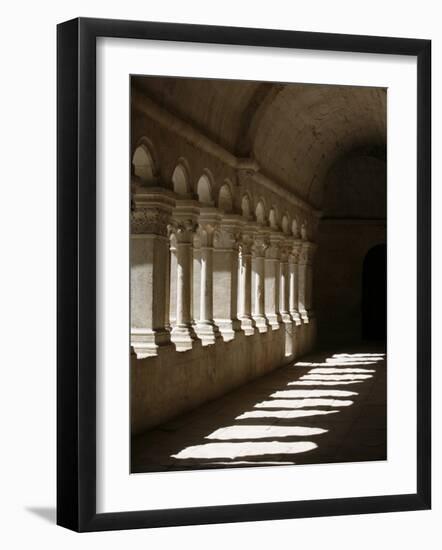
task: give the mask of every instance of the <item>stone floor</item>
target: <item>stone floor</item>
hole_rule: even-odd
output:
[[[384,349],[371,346],[359,347],[309,354],[293,364],[279,369],[136,438],[132,441],[132,472],[261,466],[377,460],[386,460],[386,362]]]

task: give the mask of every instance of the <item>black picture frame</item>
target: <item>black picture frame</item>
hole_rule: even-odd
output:
[[[431,505],[431,331],[431,270],[430,247],[431,207],[431,40],[366,36],[149,22],[80,18],[62,23],[57,27],[57,142],[58,217],[57,312],[58,318],[57,355],[57,523],[76,532],[280,519],[429,509]],[[295,48],[330,51],[387,54],[417,57],[417,345],[417,493],[367,497],[217,506],[96,514],[96,241],[96,37],[131,38],[218,44]]]

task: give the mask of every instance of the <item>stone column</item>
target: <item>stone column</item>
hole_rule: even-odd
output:
[[[295,240],[291,248],[288,260],[289,272],[289,312],[294,322],[298,327],[301,323],[301,319],[298,308],[298,292],[299,270],[299,266],[298,264],[301,245],[301,241]]]
[[[246,335],[251,335],[255,333],[255,325],[251,314],[252,310],[252,257],[251,250],[253,239],[251,235],[243,233],[239,245],[239,259],[238,282],[238,316],[240,320],[242,329]]]
[[[265,264],[264,262],[265,252],[268,246],[268,239],[263,235],[257,235],[252,246],[252,315],[256,326],[259,332],[267,332],[268,326],[267,320],[265,316]]]
[[[131,248],[130,252],[131,264],[131,346],[139,359],[157,354],[159,346],[169,343],[168,316],[167,306],[168,300],[169,243],[167,236],[167,226],[170,219],[171,207],[167,206],[167,201],[162,205],[159,200],[155,206],[149,206],[149,202],[144,202],[135,198],[133,202],[134,206],[131,216]]]
[[[284,328],[285,342],[285,357],[294,357],[294,326],[292,318],[289,312],[289,273],[288,260],[290,248],[290,244],[289,241],[284,241],[281,245],[280,250],[281,250],[280,273],[280,312]]]
[[[291,318],[289,312],[289,279],[288,262],[289,248],[287,243],[282,243],[280,249],[280,291],[280,312],[283,322],[291,322]]]
[[[235,333],[241,329],[240,323],[237,316],[238,262],[238,221],[235,216],[225,216],[214,234],[213,267],[213,313],[214,321],[225,341],[231,340],[235,337]]]
[[[306,292],[305,303],[306,309],[311,319],[315,317],[313,299],[313,266],[315,253],[317,248],[315,243],[309,242],[308,245],[308,259],[306,269]]]
[[[313,242],[303,241],[301,246],[301,250],[299,260],[299,311],[303,324],[302,329],[302,352],[308,352],[313,348],[316,335],[316,322],[312,305],[312,291],[313,259],[316,246]]]
[[[177,268],[176,249],[174,243],[170,242],[170,256],[169,279],[169,323],[171,328],[175,325],[176,321],[176,280]]]
[[[192,322],[194,327],[196,328],[196,324],[200,317],[200,298],[201,276],[201,242],[199,229],[198,228],[193,237],[193,245],[192,247],[193,251],[192,272],[192,295],[191,299],[192,305]]]
[[[277,234],[270,234],[270,245],[265,252],[265,314],[268,320],[270,327],[274,330],[279,329],[281,321],[280,306],[280,244],[282,236]]]
[[[192,348],[192,342],[195,338],[195,334],[191,322],[192,318],[191,314],[192,272],[192,244],[195,225],[191,219],[184,221],[174,221],[169,228],[170,232],[171,248],[175,250],[176,258],[176,316],[175,323],[172,329],[171,337],[178,351],[184,351]]]
[[[313,264],[314,253],[316,248],[315,244],[311,242],[302,242],[300,255],[299,258],[299,297],[298,301],[299,305],[299,312],[303,321],[308,322],[309,318],[313,317],[312,300],[312,286]]]
[[[205,223],[200,223],[198,228],[199,252],[199,277],[195,278],[195,283],[194,292],[198,308],[198,315],[195,327],[198,336],[202,341],[203,345],[214,344],[217,332],[213,319],[213,237],[215,228],[213,224]]]

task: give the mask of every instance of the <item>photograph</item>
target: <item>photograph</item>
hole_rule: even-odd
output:
[[[130,164],[127,168],[130,188],[130,338],[130,474],[232,468],[284,467],[387,460],[387,87],[218,79],[130,74]]]
[[[442,216],[437,215],[442,199],[442,178],[442,114],[442,37],[438,4],[429,0],[407,6],[375,0],[364,11],[349,0],[303,2],[181,2],[29,1],[5,4],[2,34],[4,84],[2,88],[2,259],[3,363],[1,484],[2,525],[0,546],[8,550],[32,549],[41,540],[45,550],[115,550],[125,546],[162,550],[269,550],[286,543],[318,550],[385,550],[392,540],[400,550],[434,550],[441,531],[442,402],[437,392],[442,386],[442,292],[437,285],[442,276]]]

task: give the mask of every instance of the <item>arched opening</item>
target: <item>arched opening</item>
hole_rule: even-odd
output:
[[[218,206],[224,213],[231,213],[233,209],[233,198],[231,190],[229,185],[226,183],[221,186],[219,193]]]
[[[247,219],[249,219],[251,215],[251,204],[249,196],[247,194],[242,197],[241,203],[241,207],[242,215]]]
[[[306,222],[302,224],[300,229],[301,237],[302,240],[307,240],[308,238],[308,233],[307,224]]]
[[[386,244],[379,244],[370,249],[366,255],[363,263],[362,282],[362,340],[381,341],[386,339],[386,318],[387,314],[386,293],[387,273],[386,248]]]
[[[175,168],[172,176],[172,180],[174,192],[180,195],[185,195],[190,192],[187,172],[185,168],[182,164],[178,164]]]
[[[133,171],[134,175],[139,177],[142,182],[148,184],[155,182],[155,168],[154,161],[152,155],[147,146],[143,143],[136,148],[133,155],[132,159]]]
[[[205,173],[200,178],[197,184],[197,193],[199,202],[206,204],[211,204],[213,200],[212,197],[212,188],[211,183],[209,178]]]
[[[255,213],[256,219],[259,225],[266,225],[266,216],[265,207],[262,201],[259,201],[256,207]]]
[[[269,214],[269,223],[271,228],[274,229],[278,229],[278,217],[277,212],[275,207],[272,207]]]

